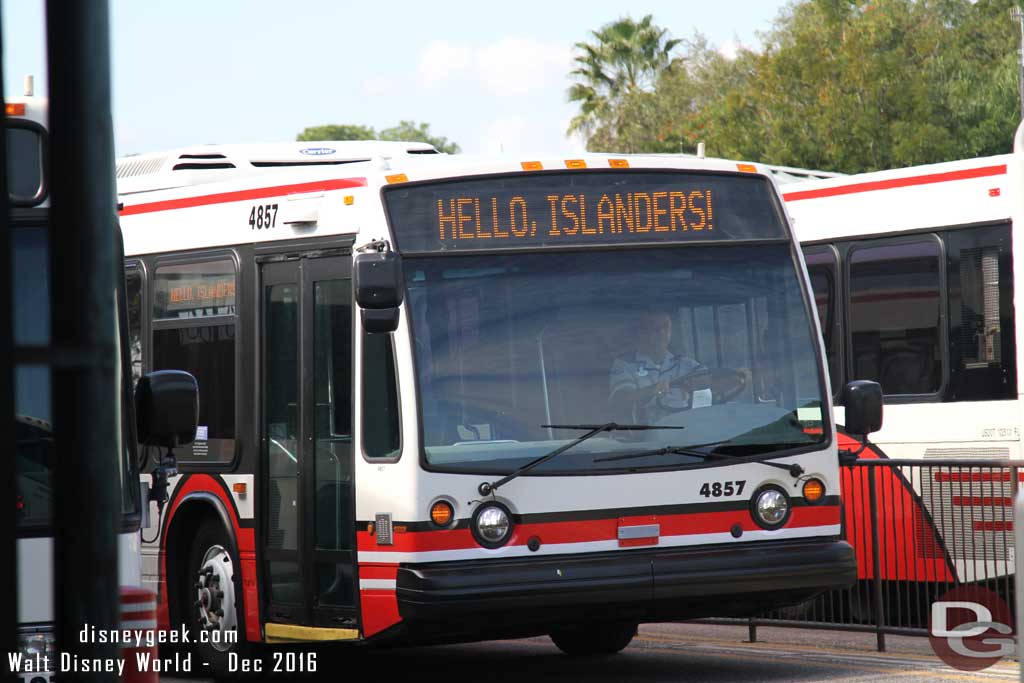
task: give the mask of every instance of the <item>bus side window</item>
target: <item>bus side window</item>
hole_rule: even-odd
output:
[[[400,435],[398,394],[391,334],[365,334],[363,335],[362,410],[362,439],[364,455],[368,458],[394,458],[400,454]]]
[[[128,326],[128,339],[132,378],[132,389],[139,380],[143,372],[142,337],[142,273],[139,267],[135,265],[129,265],[126,269],[126,291]]]
[[[1016,397],[1016,383],[1011,235],[1010,224],[951,230],[944,235],[948,257],[950,325],[949,335],[951,379],[947,400],[958,401],[1011,399]]]
[[[179,463],[231,463],[235,452],[235,340],[237,328],[234,261],[222,258],[185,264],[157,265],[153,287],[153,321],[152,370],[180,369],[190,372],[197,380],[201,394],[199,422],[195,441],[192,445],[175,450]]]
[[[822,333],[833,395],[837,395],[837,388],[843,386],[840,358],[840,347],[841,333],[840,318],[837,314],[837,263],[835,253],[831,247],[810,247],[805,250],[805,257]]]
[[[943,383],[940,325],[942,303],[940,245],[935,237],[913,240],[879,240],[856,245],[849,251],[849,303],[852,379],[879,381],[886,396],[935,394]]]

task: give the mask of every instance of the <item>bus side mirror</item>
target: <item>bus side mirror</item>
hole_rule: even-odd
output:
[[[199,401],[197,381],[190,373],[178,370],[161,370],[144,375],[139,381],[135,390],[138,440],[145,445],[171,449],[192,443],[195,437],[199,413]]]
[[[845,408],[845,426],[848,433],[862,438],[881,429],[883,416],[883,394],[881,386],[877,382],[864,380],[850,381],[842,390],[842,401]]]
[[[389,251],[358,254],[355,259],[354,268],[354,281],[355,299],[361,309],[361,318],[364,329],[370,333],[385,333],[394,331],[397,327],[399,318],[399,310],[403,297],[403,290],[401,278],[401,261],[396,253]]]

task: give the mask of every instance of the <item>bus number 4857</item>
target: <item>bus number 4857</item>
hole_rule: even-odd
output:
[[[254,205],[251,209],[248,223],[253,230],[258,229],[271,228],[276,225],[276,217],[278,209],[278,204],[269,204],[267,205]]]
[[[722,482],[704,483],[699,490],[700,495],[706,497],[717,497],[738,495],[742,494],[745,484],[745,479],[740,481],[730,481]]]

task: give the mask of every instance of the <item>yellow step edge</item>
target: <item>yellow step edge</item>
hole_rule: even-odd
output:
[[[343,629],[301,626],[288,624],[268,623],[264,627],[265,635],[265,642],[278,644],[317,641],[342,641],[359,639],[359,631],[355,629]]]

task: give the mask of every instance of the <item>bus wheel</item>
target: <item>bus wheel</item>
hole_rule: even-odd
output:
[[[241,611],[240,566],[227,534],[218,520],[206,520],[197,531],[191,548],[189,563],[191,587],[185,594],[192,596],[188,622],[193,642],[201,662],[208,662],[213,671],[220,674],[227,673],[229,652],[239,653],[243,643],[238,617]]]
[[[637,633],[637,624],[606,624],[580,625],[556,629],[551,631],[550,638],[563,653],[573,656],[593,656],[608,655],[616,653],[627,647]]]

